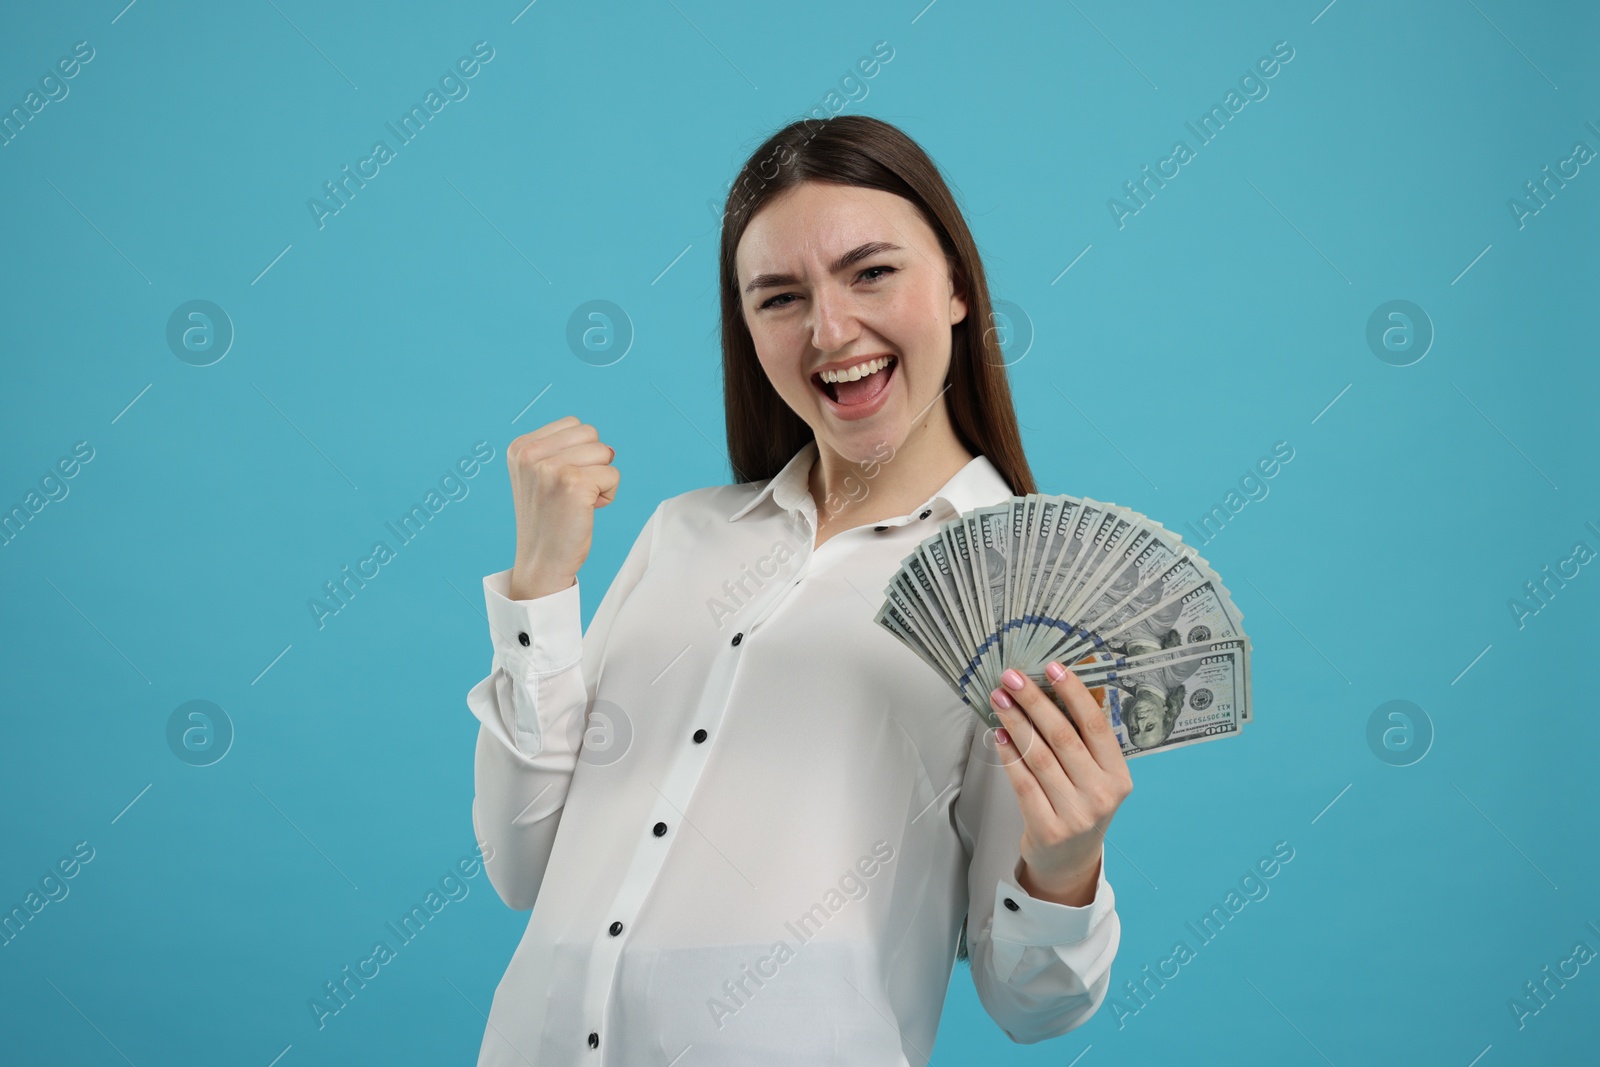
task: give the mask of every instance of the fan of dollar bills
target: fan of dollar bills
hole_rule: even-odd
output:
[[[1250,719],[1249,642],[1230,594],[1206,561],[1156,521],[1120,505],[1065,495],[1032,494],[950,518],[901,562],[875,620],[929,664],[991,728],[1000,725],[988,698],[1008,666],[1028,675],[1056,700],[1043,668],[1053,659],[1069,667],[1101,702],[1127,758],[1237,734]]]

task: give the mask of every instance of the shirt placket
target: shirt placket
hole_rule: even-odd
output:
[[[814,535],[806,547],[794,578],[767,592],[750,621],[730,638],[711,662],[706,685],[706,723],[692,732],[669,769],[648,814],[640,828],[638,844],[593,941],[583,1001],[585,1020],[589,1022],[587,1048],[598,1049],[608,1026],[611,997],[621,954],[631,928],[664,864],[671,841],[685,820],[684,813],[705,766],[710,747],[705,741],[717,736],[727,712],[728,700],[748,634],[784,602],[807,573],[814,554]]]

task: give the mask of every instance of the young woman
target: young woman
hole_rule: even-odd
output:
[[[1132,785],[1121,749],[1092,697],[1070,671],[1050,667],[1062,709],[1017,671],[991,697],[1004,728],[990,732],[929,667],[873,622],[885,586],[903,558],[951,516],[1033,491],[990,314],[985,275],[969,229],[934,164],[901,130],[872,118],[848,116],[786,126],[757,150],[741,170],[722,223],[721,276],[726,426],[735,483],[692,490],[659,503],[582,633],[577,573],[590,548],[595,510],[614,501],[620,474],[595,427],[569,415],[514,440],[507,449],[518,529],[514,566],[483,579],[494,652],[491,672],[467,697],[479,727],[473,817],[491,882],[508,905],[533,914],[493,1000],[479,1065],[925,1064],[931,1051],[959,941],[983,1006],[1014,1041],[1033,1043],[1081,1025],[1103,1001],[1121,930],[1102,864],[1103,832]]]

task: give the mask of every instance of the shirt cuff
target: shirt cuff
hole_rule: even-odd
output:
[[[568,588],[529,600],[511,600],[508,595],[511,569],[483,577],[486,611],[496,656],[516,677],[523,678],[566,670],[582,657],[582,624],[578,581]]]
[[[1072,944],[1083,941],[1114,907],[1114,895],[1105,875],[1103,854],[1094,895],[1088,904],[1081,906],[1066,905],[1033,897],[1021,888],[1017,872],[1022,862],[1020,858],[1008,877],[998,880],[991,930],[992,939],[1028,946],[1051,946]]]

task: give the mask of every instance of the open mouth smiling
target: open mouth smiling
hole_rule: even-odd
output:
[[[898,358],[892,354],[867,358],[843,368],[830,368],[811,374],[811,382],[828,400],[833,407],[841,413],[853,408],[863,409],[883,396],[898,364]]]

